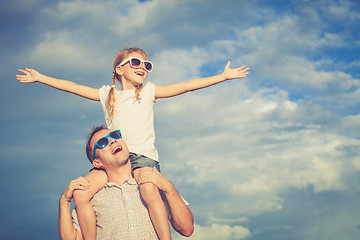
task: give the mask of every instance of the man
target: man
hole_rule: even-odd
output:
[[[91,201],[97,218],[97,239],[158,239],[150,219],[146,206],[141,198],[137,184],[131,174],[131,164],[129,160],[129,152],[125,143],[121,138],[115,139],[110,136],[111,131],[103,127],[96,127],[90,135],[88,142],[92,148],[91,151],[96,151],[97,156],[97,161],[92,162],[94,166],[105,170],[108,176],[108,183],[95,195]],[[148,182],[152,182],[160,189],[164,192],[168,202],[170,213],[170,221],[174,229],[184,236],[190,236],[194,230],[193,225],[193,215],[173,186],[167,179],[155,170],[145,175],[140,181],[140,184]],[[70,211],[70,203],[73,191],[78,189],[85,190],[89,184],[86,179],[80,177],[70,183],[60,198],[59,207],[59,233],[61,239],[82,239],[82,235],[78,226],[75,213],[74,216],[74,225],[73,223]],[[96,147],[95,144],[101,138],[106,138],[108,144],[103,148]]]

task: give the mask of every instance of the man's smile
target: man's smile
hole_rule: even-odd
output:
[[[115,154],[121,151],[122,151],[122,147],[120,146],[115,147],[112,151],[112,154]]]

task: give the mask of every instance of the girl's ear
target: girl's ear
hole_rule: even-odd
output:
[[[121,68],[122,67],[118,66],[115,68],[116,73],[121,76],[123,75],[123,71],[122,73]]]
[[[95,161],[94,159],[92,163],[95,168],[103,168],[103,166],[101,162],[97,159],[95,159]]]

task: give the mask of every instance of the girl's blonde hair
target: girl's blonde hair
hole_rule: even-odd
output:
[[[138,48],[130,48],[119,51],[116,55],[114,61],[112,78],[112,82],[111,89],[110,89],[107,101],[108,112],[111,119],[114,113],[115,103],[115,96],[114,92],[115,88],[115,79],[117,79],[122,85],[121,77],[120,75],[116,73],[116,68],[123,60],[127,58],[130,53],[137,52],[143,54],[146,59],[147,57],[146,53],[142,50]],[[140,92],[143,86],[143,84],[141,84],[136,87],[135,92],[135,97],[137,101],[140,101]]]

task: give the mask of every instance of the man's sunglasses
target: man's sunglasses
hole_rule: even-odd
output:
[[[108,137],[112,138],[113,139],[118,139],[122,138],[122,136],[120,130],[115,130],[111,132],[106,136],[104,137],[99,139],[94,145],[93,154],[93,159],[95,159],[96,152],[96,148],[99,147],[101,149],[105,148],[109,143]]]
[[[129,62],[131,67],[134,68],[140,68],[141,64],[144,64],[144,67],[147,72],[151,72],[153,68],[153,64],[150,61],[146,60],[142,60],[136,57],[129,57],[122,61],[118,66],[122,66]]]

